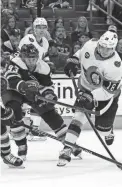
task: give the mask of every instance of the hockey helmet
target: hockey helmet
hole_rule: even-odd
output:
[[[39,56],[39,52],[36,47],[32,44],[24,44],[21,48],[20,53],[23,57],[28,58],[37,58]]]
[[[46,19],[42,17],[39,17],[35,19],[33,23],[33,25],[34,29],[37,25],[43,25],[48,27],[48,25]]]
[[[106,32],[102,35],[98,41],[98,44],[103,47],[108,48],[110,48],[115,49],[117,45],[118,41],[118,37],[116,33],[109,31]]]

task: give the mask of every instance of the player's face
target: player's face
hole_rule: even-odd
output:
[[[37,25],[35,29],[35,34],[39,36],[43,36],[45,32],[46,30],[47,32],[47,26],[41,25]]]
[[[99,51],[100,55],[104,58],[106,58],[112,55],[113,51],[113,49],[111,48],[107,48],[99,45]]]
[[[34,71],[36,67],[36,65],[38,58],[37,57],[35,58],[24,58],[24,61],[29,70],[30,71]]]

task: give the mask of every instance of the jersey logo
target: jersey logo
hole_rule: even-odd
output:
[[[97,87],[101,86],[103,81],[102,76],[98,71],[97,67],[93,66],[92,66],[88,68],[85,73],[86,78],[89,83],[94,86]]]
[[[87,60],[90,56],[90,55],[87,51],[85,54],[85,58],[87,58]]]
[[[30,42],[34,42],[34,39],[30,37],[29,38]]]
[[[121,62],[117,61],[115,61],[114,64],[116,67],[120,67],[121,66]]]

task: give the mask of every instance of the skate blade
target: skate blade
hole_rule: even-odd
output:
[[[57,164],[58,167],[62,167],[67,165],[68,161],[63,159],[60,159],[58,163]]]
[[[77,155],[77,157],[80,161],[81,160],[83,159],[81,153]]]
[[[47,137],[43,137],[39,138],[31,137],[33,138],[28,138],[28,141],[32,142],[35,141],[46,141],[47,139]]]
[[[25,155],[21,155],[23,156],[18,156],[24,161],[28,160],[27,159]]]
[[[25,166],[23,165],[20,166],[8,165],[9,167],[9,169],[25,169]]]

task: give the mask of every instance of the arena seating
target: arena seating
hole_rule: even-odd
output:
[[[102,34],[108,27],[108,25],[106,25],[104,17],[99,17],[98,13],[96,12],[93,13],[93,19],[91,24],[90,19],[90,17],[89,12],[86,11],[88,4],[88,0],[76,0],[75,5],[75,10],[71,9],[67,10],[68,9],[58,9],[54,11],[52,9],[48,8],[42,10],[42,16],[46,18],[48,18],[47,19],[49,23],[49,27],[53,27],[52,26],[56,17],[62,16],[64,18],[65,22],[65,27],[68,33],[69,32],[75,28],[77,17],[81,16],[85,16],[89,21],[90,27],[93,32],[97,32],[100,34]],[[29,26],[32,22],[32,16],[30,10],[26,8],[22,8],[18,10],[19,18],[18,25],[23,32],[25,29],[25,27]],[[119,29],[118,34],[122,36],[122,30],[120,30]],[[36,15],[37,10],[35,9],[33,13]]]

